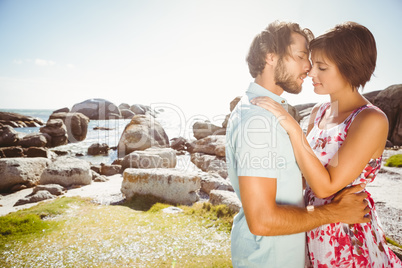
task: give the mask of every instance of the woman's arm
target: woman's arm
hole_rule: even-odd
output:
[[[255,104],[272,112],[278,119],[280,123],[288,133],[290,137],[297,162],[304,176],[317,197],[324,198],[334,194],[355,180],[375,153],[381,148],[384,148],[388,131],[388,121],[386,117],[383,113],[373,109],[368,109],[359,113],[354,120],[349,129],[347,137],[338,151],[331,160],[326,169],[321,163],[309,145],[304,134],[299,125],[282,107],[281,105],[270,99],[266,98],[262,99],[258,98]],[[314,122],[315,116],[311,116],[310,121]]]

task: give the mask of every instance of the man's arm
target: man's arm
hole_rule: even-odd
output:
[[[369,222],[370,218],[364,216],[370,211],[365,200],[367,196],[366,192],[356,193],[363,190],[362,186],[358,185],[342,191],[334,199],[332,203],[323,206],[315,207],[314,211],[309,211],[305,208],[301,208],[294,206],[277,204],[275,200],[276,196],[276,178],[271,178],[243,176],[239,176],[239,182],[242,204],[248,226],[250,230],[254,235],[265,236],[272,236],[285,235],[303,232],[311,230],[319,226],[335,222],[354,223],[362,223]]]

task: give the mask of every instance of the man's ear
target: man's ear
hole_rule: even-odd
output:
[[[267,54],[265,59],[267,64],[272,65],[274,65],[277,59],[277,58],[276,54],[272,53],[269,53]]]

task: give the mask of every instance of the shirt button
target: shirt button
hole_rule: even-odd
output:
[[[280,102],[283,104],[286,102],[283,100]]]

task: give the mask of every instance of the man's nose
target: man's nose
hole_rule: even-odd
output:
[[[305,72],[307,73],[311,70],[311,66],[312,67],[310,62],[308,59],[307,62],[305,66]]]

